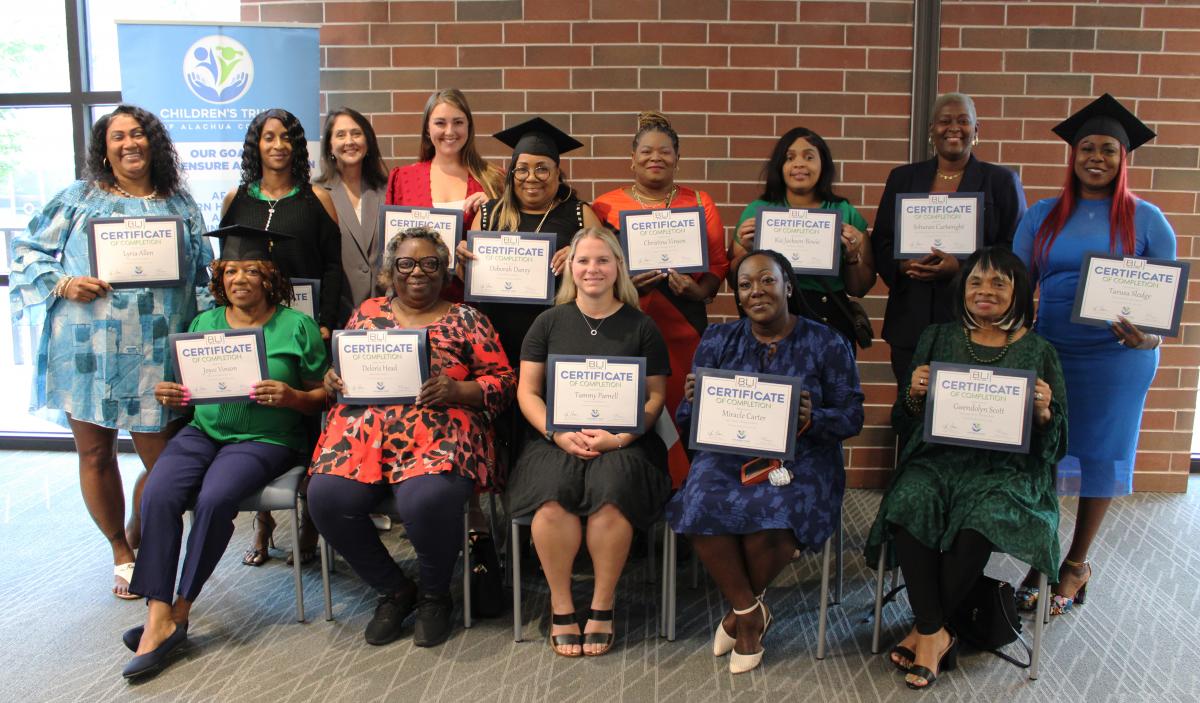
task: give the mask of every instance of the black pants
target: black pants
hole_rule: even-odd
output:
[[[899,388],[904,389],[911,379],[912,370],[911,366],[915,350],[914,348],[909,348],[890,346],[890,352],[891,366]]]
[[[895,526],[894,543],[906,584],[917,631],[924,636],[934,634],[943,626],[982,573],[989,559],[993,546],[983,535],[973,530],[963,530],[956,535],[950,550],[944,553],[923,544],[901,527]]]

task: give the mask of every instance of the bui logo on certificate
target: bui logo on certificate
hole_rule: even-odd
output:
[[[1178,335],[1186,293],[1190,266],[1188,262],[1138,257],[1123,257],[1110,255],[1105,252],[1089,252],[1084,256],[1072,312],[1072,322],[1105,328],[1119,317],[1124,317],[1144,331],[1171,336]]]
[[[380,221],[379,228],[382,238],[381,251],[386,251],[386,245],[396,234],[404,230],[414,228],[428,228],[434,230],[442,239],[449,251],[449,267],[452,273],[456,263],[456,248],[463,235],[463,211],[455,209],[422,208],[403,206],[382,206],[380,210]]]
[[[930,365],[930,383],[926,405],[924,442],[1028,453],[1032,421],[1033,393],[1036,380],[1036,373],[1030,370],[981,367],[933,361]]]
[[[696,369],[695,387],[689,448],[723,453],[788,460],[794,458],[800,397],[802,386],[799,378],[765,374],[754,374],[701,367]]]
[[[180,217],[153,216],[138,218],[94,218],[88,221],[90,271],[95,277],[108,282],[114,288],[166,287],[179,285],[182,279],[184,252],[182,233],[183,221]]]
[[[625,432],[639,432],[643,431],[646,372],[646,359],[642,357],[551,355],[547,359],[547,429],[555,431],[575,431],[586,428],[607,430],[614,433]]]
[[[262,327],[216,331],[172,334],[167,338],[171,347],[175,379],[190,392],[192,404],[250,401],[250,390],[254,385],[268,377],[265,348],[265,339]]]
[[[332,344],[334,369],[342,380],[343,390],[338,393],[338,402],[351,405],[388,405],[413,403],[430,373],[427,329],[383,329],[379,330],[338,330],[333,332]]]
[[[624,211],[620,213],[620,243],[625,254],[628,269],[631,274],[672,269],[680,273],[701,273],[709,270],[707,228],[703,209],[699,207],[683,208]]]

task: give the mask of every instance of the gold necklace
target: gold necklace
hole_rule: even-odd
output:
[[[972,347],[973,342],[970,336],[970,330],[964,325],[963,330],[964,336],[967,342],[967,350],[968,354],[975,362],[983,364],[990,364],[998,362],[1007,352],[1014,342],[1015,330],[1010,330],[1007,335],[1006,342],[996,357],[989,359],[982,359],[977,355]]]
[[[653,198],[647,195],[644,198],[636,183],[631,185],[631,193],[635,199],[643,206],[651,209],[654,203],[664,203],[664,208],[669,209],[670,205],[678,191],[678,187],[673,185],[669,193],[665,198]]]
[[[952,181],[957,179],[961,177],[962,173],[961,171],[955,173],[951,175],[947,175],[943,174],[939,168],[936,172],[939,178],[945,181]]]
[[[535,229],[533,233],[540,233],[540,231],[549,214],[562,202],[555,198],[552,202]]]

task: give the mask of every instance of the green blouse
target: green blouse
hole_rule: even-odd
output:
[[[842,221],[853,226],[865,234],[868,228],[867,220],[846,200],[835,202],[826,201],[821,204],[821,208],[835,210],[841,214]],[[839,291],[845,289],[844,281],[839,277],[831,276],[817,276],[805,274],[797,274],[797,282],[800,288],[824,293],[825,289],[819,282],[823,278],[831,290]],[[746,220],[757,216],[758,211],[767,207],[788,207],[787,203],[775,203],[759,199],[753,201],[746,206],[738,220],[738,228]],[[741,245],[740,239],[735,228],[733,237],[733,241]],[[842,270],[845,271],[845,252],[842,248]]]

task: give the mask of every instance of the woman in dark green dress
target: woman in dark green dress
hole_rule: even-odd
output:
[[[954,301],[955,321],[927,327],[916,346],[910,378],[904,380],[891,418],[902,445],[896,470],[867,541],[868,562],[875,565],[881,544],[892,540],[906,581],[915,625],[890,655],[893,664],[907,672],[906,685],[917,690],[932,685],[939,671],[954,667],[957,641],[943,625],[982,572],[993,550],[1006,552],[1055,579],[1059,558],[1057,531],[1059,514],[1053,479],[1054,467],[1066,448],[1065,388],[1057,354],[1050,344],[1032,331],[1033,294],[1026,268],[1010,251],[988,247],[973,254],[962,267]],[[923,442],[923,424],[931,361],[1036,371],[1030,453],[1020,453]]]

